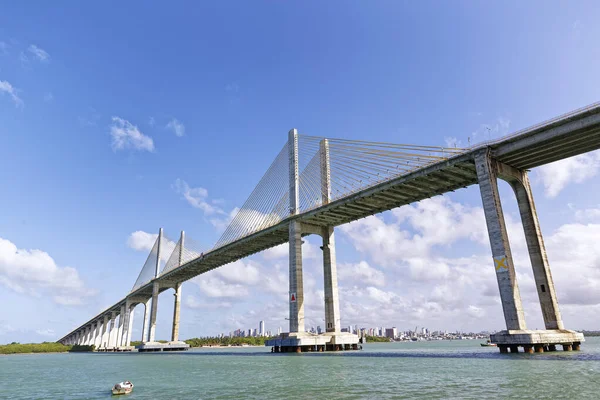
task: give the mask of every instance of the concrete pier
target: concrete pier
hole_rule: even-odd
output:
[[[355,350],[359,350],[358,339],[357,335],[344,332],[334,333],[326,333],[318,335],[305,332],[295,333],[291,333],[284,333],[278,337],[270,340],[265,341],[265,346],[273,347],[273,352],[278,353],[292,353],[313,352],[334,351]]]
[[[289,296],[290,326],[289,333],[283,333],[279,337],[266,341],[264,345],[272,347],[274,353],[291,353],[355,350],[359,349],[359,339],[357,335],[341,332],[340,321],[334,230],[333,226],[323,227],[305,224],[293,220],[289,226]],[[302,234],[319,234],[322,238],[324,278],[324,297],[326,333],[317,335],[305,332],[304,317],[304,301],[302,267]],[[290,214],[297,214],[299,205],[298,190],[297,130],[290,130],[288,141],[289,152]],[[329,203],[331,194],[328,140],[322,140],[320,144],[321,191],[322,203]]]
[[[116,311],[112,311],[111,314],[111,323],[110,327],[108,348],[112,348],[116,346],[118,327],[116,323],[117,318],[118,314],[117,315]]]
[[[491,247],[494,265],[507,329],[512,330],[526,330],[526,324],[514,268],[513,261],[497,185],[497,172],[488,150],[475,154],[475,162],[484,211]]]
[[[171,341],[176,343],[179,339],[179,330],[180,318],[181,296],[181,289],[182,283],[177,283],[175,287],[174,300],[174,306],[173,319],[172,330]]]
[[[292,221],[289,226],[289,292],[288,296],[289,306],[289,312],[290,332],[304,332],[304,301],[303,284],[302,261],[302,228],[300,223],[296,221]],[[297,130],[293,129],[288,133],[289,163],[289,199],[290,215],[296,215],[299,211],[299,178],[298,155],[298,135]]]
[[[513,348],[517,348],[522,347],[524,351],[528,348],[533,348],[537,354],[546,351],[556,351],[556,346],[561,345],[564,349],[566,345],[569,350],[579,350],[581,343],[585,340],[583,334],[575,331],[567,330],[513,330],[509,331],[503,331],[490,335],[490,341],[497,344],[501,352],[503,348]]]
[[[144,314],[143,319],[142,334],[141,341],[143,342],[147,340],[148,336],[148,329],[150,312],[151,302],[151,298],[144,302],[143,301],[144,307]]]
[[[517,352],[520,346],[526,353],[549,351],[555,351],[557,345],[562,345],[565,350],[578,349],[584,340],[583,334],[573,331],[564,329],[555,289],[552,278],[527,172],[502,163],[493,158],[489,149],[484,149],[474,154],[478,181],[481,193],[493,258],[507,329],[490,336],[490,341],[498,345],[501,353],[506,353],[508,348],[512,352]],[[527,330],[518,287],[497,185],[497,178],[505,180],[510,184],[514,191],[517,199],[539,299],[546,330]]]

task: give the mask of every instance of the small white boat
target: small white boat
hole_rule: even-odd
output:
[[[132,392],[134,385],[129,381],[126,381],[115,384],[112,389],[112,393],[113,395],[117,395],[128,394]]]

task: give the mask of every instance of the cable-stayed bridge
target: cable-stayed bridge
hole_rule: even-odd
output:
[[[173,318],[172,345],[181,344],[178,337],[181,283],[206,272],[269,248],[289,242],[290,272],[289,289],[290,331],[270,343],[278,351],[332,350],[356,347],[358,337],[341,332],[335,256],[334,227],[381,212],[479,183],[492,251],[491,265],[495,268],[507,329],[492,338],[503,351],[516,351],[519,345],[527,351],[551,350],[557,344],[578,348],[583,335],[564,329],[527,174],[529,169],[600,148],[600,102],[498,139],[465,149],[325,138],[298,134],[295,129],[289,132],[287,141],[246,201],[212,249],[203,249],[182,233],[177,242],[160,233],[131,291],[124,298],[61,338],[61,343],[95,344],[98,349],[127,349],[131,340],[132,309],[141,302],[145,307],[142,349],[155,349],[156,313],[159,293],[174,288],[176,298]],[[498,177],[510,183],[517,197],[546,329],[537,331],[527,330],[497,186]],[[323,250],[326,333],[317,337],[304,333],[304,320],[301,236],[316,234],[323,238]]]

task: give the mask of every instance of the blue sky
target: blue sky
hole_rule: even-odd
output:
[[[120,298],[131,288],[146,257],[145,244],[131,239],[136,231],[154,233],[162,226],[172,239],[182,230],[209,249],[217,240],[231,210],[243,202],[286,141],[288,129],[319,136],[444,146],[448,141],[463,145],[502,135],[596,101],[600,59],[597,3],[521,2],[419,2],[264,2],[198,2],[69,4],[58,7],[39,2],[35,8],[6,3],[0,16],[0,239],[0,302],[11,305],[0,310],[0,342],[54,339]],[[486,244],[468,232],[482,232],[479,192],[475,187],[385,214],[337,230],[343,324],[460,329],[501,329],[503,322]],[[583,315],[600,315],[598,256],[590,243],[598,229],[597,173],[600,157],[592,154],[534,170],[531,177],[567,328],[599,328]],[[286,302],[278,286],[287,291],[286,257],[273,250],[185,284],[181,337],[192,337],[257,326],[259,319],[267,319],[267,329],[285,326]],[[429,241],[423,253],[410,256],[389,250],[395,243],[363,242],[374,227],[408,239],[437,234],[420,224],[413,214],[439,219],[440,213],[460,229],[452,236]],[[307,312],[307,325],[322,324],[320,261],[308,252],[306,271],[309,291],[315,299]],[[172,296],[161,296],[158,336],[168,338]],[[590,295],[583,300],[573,295],[577,282],[568,281],[570,268],[580,268]],[[587,255],[574,266],[564,254],[565,238],[579,244]],[[518,213],[507,185],[502,186],[506,212],[518,231]],[[483,280],[450,285],[461,290],[448,291],[448,274],[458,272]],[[539,306],[531,299],[530,327],[540,326]],[[521,287],[528,300],[528,266],[524,266]],[[437,265],[438,274],[425,273],[415,265]],[[489,283],[491,290],[478,295],[470,289]],[[127,136],[125,142],[114,141],[119,131]],[[141,310],[137,311],[136,330],[141,328]],[[371,320],[374,309],[387,310]],[[244,285],[235,276],[250,277]]]

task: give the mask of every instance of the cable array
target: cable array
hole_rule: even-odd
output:
[[[330,200],[336,200],[356,192],[373,186],[379,183],[395,178],[437,162],[464,151],[463,149],[453,148],[399,144],[338,139],[327,139],[329,152],[330,186]],[[321,184],[322,177],[321,164],[316,162],[314,167],[311,161],[308,165],[306,171],[301,177],[301,190],[305,191],[304,196],[310,200],[305,202],[309,207],[302,207],[302,212],[321,205],[323,196]],[[303,143],[312,151],[318,149],[324,138],[311,136],[303,136]]]
[[[156,266],[158,253],[158,239],[157,237],[149,254],[131,291],[132,293],[150,281],[155,277]]]
[[[231,222],[213,248],[218,248],[244,237],[273,225],[277,223],[289,215],[289,200],[287,194],[289,187],[289,170],[288,147],[286,143],[246,201],[233,218]]]
[[[132,293],[155,278],[158,253],[158,236],[149,254],[131,291]],[[164,269],[177,244],[173,241],[163,234],[163,236],[160,245],[160,258],[159,271]]]
[[[160,275],[162,275],[188,262],[201,256],[203,253],[202,247],[195,241],[189,237],[185,237],[184,240],[183,250],[181,244],[181,238],[176,244],[170,256],[161,270]]]

